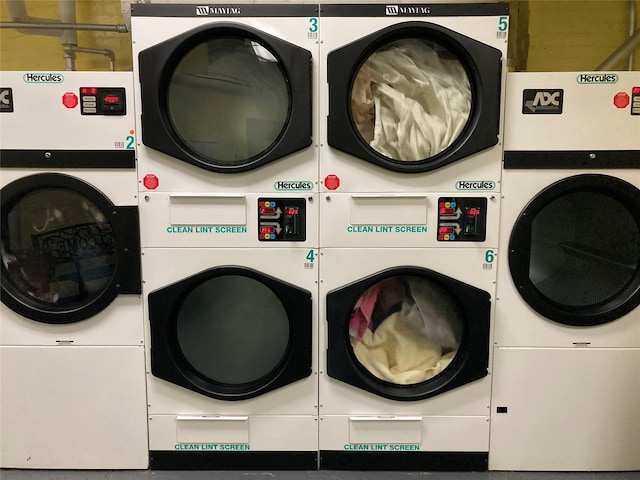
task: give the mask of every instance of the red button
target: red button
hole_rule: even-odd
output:
[[[159,187],[159,180],[157,176],[153,174],[147,174],[143,179],[143,185],[148,189],[153,190]]]
[[[65,107],[70,109],[75,108],[78,104],[78,97],[72,92],[66,92],[62,97],[62,102]]]
[[[613,102],[616,107],[622,109],[622,108],[626,108],[629,104],[630,103],[630,99],[629,95],[625,92],[618,92],[614,97]]]
[[[330,174],[325,177],[324,181],[325,187],[329,190],[336,190],[340,185],[340,180],[338,176],[333,174]]]

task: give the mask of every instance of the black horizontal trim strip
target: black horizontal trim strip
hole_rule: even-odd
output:
[[[320,451],[320,470],[345,470],[370,471],[374,470],[389,471],[488,471],[488,452],[425,452],[421,451],[415,452],[403,451],[393,452],[387,451],[383,452],[335,451]]]
[[[318,451],[213,451],[209,452],[197,451],[150,451],[150,468],[156,470],[304,470],[317,470],[317,465]]]
[[[199,3],[197,4],[137,4],[131,5],[131,15],[135,17],[194,17],[204,20],[208,19],[213,20],[222,18],[227,19],[231,18],[262,17],[311,17],[318,16],[318,4],[251,4]]]
[[[597,169],[609,169],[632,168],[640,169],[640,150],[595,150],[573,151],[504,151],[504,169],[578,169],[582,170]]]
[[[396,4],[391,2],[387,4],[320,4],[320,17],[386,17],[393,20],[404,18],[409,19],[417,17],[473,16],[493,16],[509,14],[509,3],[460,3],[438,4]]]
[[[131,150],[8,150],[2,149],[0,153],[0,167],[5,168],[117,168],[135,169],[135,151]]]

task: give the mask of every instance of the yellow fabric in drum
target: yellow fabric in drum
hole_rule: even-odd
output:
[[[383,321],[374,333],[368,328],[360,341],[352,339],[352,346],[357,359],[367,370],[380,379],[393,383],[406,385],[420,383],[432,378],[441,372],[448,366],[455,355],[457,351],[451,351],[443,355],[441,347],[411,328],[400,313],[394,313]]]

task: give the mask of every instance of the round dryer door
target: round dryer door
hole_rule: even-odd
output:
[[[311,375],[312,324],[311,293],[248,268],[232,267],[216,267],[151,293],[148,300],[151,329],[151,368],[154,376],[210,397],[226,400],[240,400],[255,397]]]
[[[139,62],[142,103],[142,140],[145,145],[202,168],[218,172],[240,172],[256,168],[306,147],[311,144],[311,52],[247,26],[225,23],[217,23],[189,31],[141,52]]]
[[[394,400],[418,400],[433,396],[486,376],[489,356],[490,299],[489,293],[424,268],[399,268],[382,272],[331,292],[327,296],[327,316],[329,336],[327,355],[327,371],[329,376],[354,386]]]
[[[45,323],[63,324],[83,320],[106,308],[119,293],[140,294],[139,232],[137,207],[117,207],[100,192],[80,179],[60,174],[35,174],[13,182],[1,189],[2,300],[7,306],[25,317]]]
[[[640,190],[622,179],[604,175],[586,174],[566,178],[551,185],[537,194],[521,213],[513,228],[509,245],[509,266],[514,283],[523,299],[535,310],[546,318],[565,325],[588,326],[603,324],[618,318],[640,305]]]
[[[407,22],[391,26],[328,54],[329,111],[328,124],[328,143],[335,148],[388,169],[403,172],[423,172],[445,166],[498,143],[502,67],[500,51],[441,26],[424,22]]]

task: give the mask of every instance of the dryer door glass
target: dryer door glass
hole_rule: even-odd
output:
[[[180,60],[170,79],[168,90],[168,115],[175,131],[187,148],[214,164],[222,166],[236,166],[245,164],[272,146],[282,134],[290,113],[291,103],[288,83],[280,64],[271,51],[253,39],[231,37],[216,37],[194,47]]]
[[[354,78],[351,89],[351,118],[362,140],[377,152],[393,160],[403,162],[414,162],[428,159],[442,152],[455,142],[464,130],[471,113],[472,96],[469,78],[461,62],[444,46],[429,40],[417,38],[403,38],[386,44],[369,55],[360,66]]]
[[[349,338],[355,357],[364,368],[379,379],[398,385],[412,385],[427,381],[438,375],[449,366],[460,347],[463,328],[463,316],[451,295],[435,282],[428,279],[415,276],[394,276],[378,282],[369,288],[359,297],[352,311],[349,323]]]
[[[62,188],[41,188],[26,194],[13,204],[7,212],[3,212],[2,259],[8,278],[25,297],[51,307],[75,308],[90,304],[108,288],[115,274],[117,259],[116,243],[113,229],[104,212],[85,196],[73,190]]]
[[[606,194],[595,191],[580,191],[561,196],[550,202],[533,218],[531,226],[531,249],[529,263],[529,277],[536,289],[551,302],[568,307],[592,307],[600,305],[613,299],[632,281],[640,264],[640,234],[638,223],[626,205]]]
[[[222,384],[241,385],[257,381],[274,371],[284,359],[290,339],[289,319],[282,303],[272,290],[259,281],[240,275],[226,275],[212,278],[200,284],[190,292],[180,306],[177,318],[177,339],[181,353],[194,370],[209,380]]]

